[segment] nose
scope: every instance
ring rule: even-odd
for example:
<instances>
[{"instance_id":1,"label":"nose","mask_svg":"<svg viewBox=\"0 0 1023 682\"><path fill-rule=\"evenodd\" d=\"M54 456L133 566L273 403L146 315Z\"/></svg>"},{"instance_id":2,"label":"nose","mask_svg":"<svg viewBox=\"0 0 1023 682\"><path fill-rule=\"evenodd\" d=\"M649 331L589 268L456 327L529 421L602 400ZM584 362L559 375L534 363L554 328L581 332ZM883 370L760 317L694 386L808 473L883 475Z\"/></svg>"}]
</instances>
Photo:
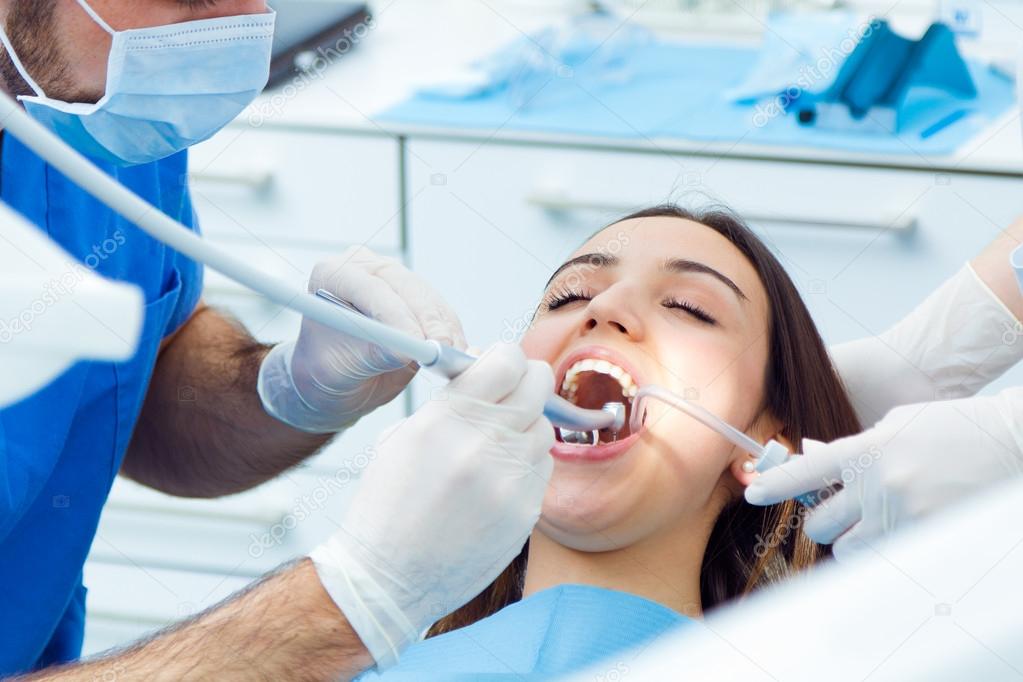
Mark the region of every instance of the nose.
<instances>
[{"instance_id":1,"label":"nose","mask_svg":"<svg viewBox=\"0 0 1023 682\"><path fill-rule=\"evenodd\" d=\"M217 18L229 16L238 16L250 14L259 14L267 11L267 0L230 0L226 2L222 0L216 4L210 3L205 6L199 6L193 19L202 19Z\"/></svg>"},{"instance_id":2,"label":"nose","mask_svg":"<svg viewBox=\"0 0 1023 682\"><path fill-rule=\"evenodd\" d=\"M629 294L629 286L617 285L609 288L593 298L588 303L584 320L584 334L600 332L606 332L623 335L634 341L642 340L645 330L641 317L635 313L637 297Z\"/></svg>"}]
</instances>

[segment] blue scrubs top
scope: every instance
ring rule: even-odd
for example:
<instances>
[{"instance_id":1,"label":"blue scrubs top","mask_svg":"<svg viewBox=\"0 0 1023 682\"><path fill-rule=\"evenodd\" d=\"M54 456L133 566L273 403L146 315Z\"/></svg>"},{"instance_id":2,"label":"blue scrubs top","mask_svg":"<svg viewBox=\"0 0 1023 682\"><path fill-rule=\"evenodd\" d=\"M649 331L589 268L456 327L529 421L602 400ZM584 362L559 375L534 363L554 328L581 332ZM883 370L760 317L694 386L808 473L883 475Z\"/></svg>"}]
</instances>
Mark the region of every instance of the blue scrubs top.
<instances>
[{"instance_id":1,"label":"blue scrubs top","mask_svg":"<svg viewBox=\"0 0 1023 682\"><path fill-rule=\"evenodd\" d=\"M470 626L419 642L403 653L397 665L383 672L369 671L358 678L359 682L376 680L543 679L579 672L608 658L649 643L663 634L692 623L690 619L660 604L628 593L584 585L567 584L538 592Z\"/></svg>"},{"instance_id":2,"label":"blue scrubs top","mask_svg":"<svg viewBox=\"0 0 1023 682\"><path fill-rule=\"evenodd\" d=\"M95 272L110 278L132 282L143 289L146 302L143 333L136 355L124 363L80 362L39 393L0 412L0 677L77 658L82 646L85 603L82 570L103 507L138 417L162 339L186 321L200 299L202 268L109 211L6 133L0 158L0 197ZM182 153L159 162L130 168L100 167L172 217L195 229L195 217L186 183L186 155Z\"/></svg>"}]
</instances>

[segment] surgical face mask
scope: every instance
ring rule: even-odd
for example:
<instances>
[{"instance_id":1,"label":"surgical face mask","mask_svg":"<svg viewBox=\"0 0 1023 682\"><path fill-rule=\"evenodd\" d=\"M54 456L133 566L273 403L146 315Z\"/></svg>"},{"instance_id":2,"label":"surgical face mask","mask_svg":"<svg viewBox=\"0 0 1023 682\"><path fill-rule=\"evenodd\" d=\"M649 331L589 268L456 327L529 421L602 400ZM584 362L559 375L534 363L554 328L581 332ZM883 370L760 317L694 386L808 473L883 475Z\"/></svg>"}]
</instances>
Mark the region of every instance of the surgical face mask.
<instances>
[{"instance_id":1,"label":"surgical face mask","mask_svg":"<svg viewBox=\"0 0 1023 682\"><path fill-rule=\"evenodd\" d=\"M212 136L245 109L262 90L268 79L276 13L271 10L262 14L216 18L135 30L115 31L83 0L76 0L92 19L112 36L104 96L95 104L65 102L48 98L21 63L1 26L0 38L13 63L36 95L19 97L27 112L83 154L119 165L141 164L159 160Z\"/></svg>"}]
</instances>

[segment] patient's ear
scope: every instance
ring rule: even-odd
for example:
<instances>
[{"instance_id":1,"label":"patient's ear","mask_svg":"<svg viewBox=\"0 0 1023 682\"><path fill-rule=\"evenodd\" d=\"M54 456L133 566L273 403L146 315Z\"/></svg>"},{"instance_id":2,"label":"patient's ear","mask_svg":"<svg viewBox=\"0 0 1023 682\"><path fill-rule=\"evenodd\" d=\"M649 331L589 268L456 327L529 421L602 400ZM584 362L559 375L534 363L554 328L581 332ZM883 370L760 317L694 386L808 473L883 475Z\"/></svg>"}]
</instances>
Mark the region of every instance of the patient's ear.
<instances>
[{"instance_id":1,"label":"patient's ear","mask_svg":"<svg viewBox=\"0 0 1023 682\"><path fill-rule=\"evenodd\" d=\"M766 443L773 439L785 447L790 453L795 452L792 442L782 434L784 427L772 417L766 416L757 422L757 427L748 434L760 443ZM744 488L752 483L759 474L755 471L746 471L743 467L743 462L752 462L755 466L756 460L751 454L736 449L736 455L730 465L730 471L735 478Z\"/></svg>"}]
</instances>

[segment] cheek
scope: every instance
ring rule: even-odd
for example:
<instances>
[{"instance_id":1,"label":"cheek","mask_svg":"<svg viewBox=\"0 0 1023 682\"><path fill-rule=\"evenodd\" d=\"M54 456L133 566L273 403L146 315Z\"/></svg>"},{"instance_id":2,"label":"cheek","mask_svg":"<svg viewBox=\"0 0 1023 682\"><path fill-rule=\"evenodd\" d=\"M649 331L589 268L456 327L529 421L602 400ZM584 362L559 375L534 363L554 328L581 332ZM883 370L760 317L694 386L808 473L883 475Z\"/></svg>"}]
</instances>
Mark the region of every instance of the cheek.
<instances>
[{"instance_id":1,"label":"cheek","mask_svg":"<svg viewBox=\"0 0 1023 682\"><path fill-rule=\"evenodd\" d=\"M563 320L548 317L536 320L522 338L520 344L524 352L528 358L553 363L559 355L566 342L571 324Z\"/></svg>"}]
</instances>

